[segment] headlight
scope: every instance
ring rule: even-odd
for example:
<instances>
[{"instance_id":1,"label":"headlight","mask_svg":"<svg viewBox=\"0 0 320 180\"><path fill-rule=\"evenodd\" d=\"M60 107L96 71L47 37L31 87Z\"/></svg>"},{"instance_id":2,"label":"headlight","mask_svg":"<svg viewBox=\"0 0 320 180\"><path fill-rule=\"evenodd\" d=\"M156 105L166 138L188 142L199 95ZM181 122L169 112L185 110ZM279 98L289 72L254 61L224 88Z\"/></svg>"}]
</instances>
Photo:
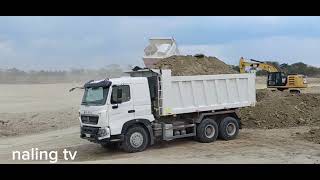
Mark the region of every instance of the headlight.
<instances>
[{"instance_id":1,"label":"headlight","mask_svg":"<svg viewBox=\"0 0 320 180\"><path fill-rule=\"evenodd\" d=\"M100 128L98 131L98 136L103 137L105 138L110 137L110 132L109 128L105 127L107 128Z\"/></svg>"},{"instance_id":2,"label":"headlight","mask_svg":"<svg viewBox=\"0 0 320 180\"><path fill-rule=\"evenodd\" d=\"M103 136L107 134L107 133L106 129L99 129L98 134L101 136Z\"/></svg>"}]
</instances>

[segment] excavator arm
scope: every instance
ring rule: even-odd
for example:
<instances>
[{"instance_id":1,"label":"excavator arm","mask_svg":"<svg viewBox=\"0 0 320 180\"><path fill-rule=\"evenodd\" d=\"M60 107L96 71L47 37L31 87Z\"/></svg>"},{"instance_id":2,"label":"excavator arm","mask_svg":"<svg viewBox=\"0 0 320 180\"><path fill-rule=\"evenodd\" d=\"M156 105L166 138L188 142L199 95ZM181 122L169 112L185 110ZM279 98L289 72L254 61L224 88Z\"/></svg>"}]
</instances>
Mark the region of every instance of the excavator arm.
<instances>
[{"instance_id":1,"label":"excavator arm","mask_svg":"<svg viewBox=\"0 0 320 180\"><path fill-rule=\"evenodd\" d=\"M274 72L280 72L280 69L279 69L275 66L271 64L269 64L265 62L255 60L251 59L249 60L251 61L246 61L242 56L239 63L240 73L246 73L245 69L248 67L255 69L260 68L258 69L264 70L271 73Z\"/></svg>"}]
</instances>

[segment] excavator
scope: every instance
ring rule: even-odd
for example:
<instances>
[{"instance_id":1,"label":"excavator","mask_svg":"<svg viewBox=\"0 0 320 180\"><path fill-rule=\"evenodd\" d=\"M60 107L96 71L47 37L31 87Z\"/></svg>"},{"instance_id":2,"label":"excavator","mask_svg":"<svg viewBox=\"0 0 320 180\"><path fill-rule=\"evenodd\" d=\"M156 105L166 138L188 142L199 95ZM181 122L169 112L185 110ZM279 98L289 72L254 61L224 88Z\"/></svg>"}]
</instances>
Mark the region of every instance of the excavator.
<instances>
[{"instance_id":1,"label":"excavator","mask_svg":"<svg viewBox=\"0 0 320 180\"><path fill-rule=\"evenodd\" d=\"M249 68L250 73L258 71L259 70L264 70L268 72L267 84L267 88L276 89L280 91L288 90L292 93L300 93L300 89L307 88L307 83L306 79L304 75L296 74L287 74L281 71L281 69L269 63L256 60L253 59L247 60L242 57L241 56L239 63L240 73L247 73L246 69Z\"/></svg>"}]
</instances>

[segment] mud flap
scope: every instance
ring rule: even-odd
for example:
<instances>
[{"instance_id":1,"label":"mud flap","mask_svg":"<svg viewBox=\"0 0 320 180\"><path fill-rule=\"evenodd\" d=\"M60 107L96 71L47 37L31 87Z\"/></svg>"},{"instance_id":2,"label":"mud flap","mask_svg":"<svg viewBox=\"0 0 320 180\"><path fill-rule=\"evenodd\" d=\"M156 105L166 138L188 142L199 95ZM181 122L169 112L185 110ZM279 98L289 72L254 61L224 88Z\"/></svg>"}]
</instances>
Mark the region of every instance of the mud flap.
<instances>
[{"instance_id":1,"label":"mud flap","mask_svg":"<svg viewBox=\"0 0 320 180\"><path fill-rule=\"evenodd\" d=\"M238 111L240 111L238 108L236 111L235 109L234 115L236 119L237 120L239 125L239 129L242 129L242 124L240 116L240 112Z\"/></svg>"},{"instance_id":2,"label":"mud flap","mask_svg":"<svg viewBox=\"0 0 320 180\"><path fill-rule=\"evenodd\" d=\"M149 132L150 138L150 145L153 145L154 143L154 137L155 139L153 132L152 126L150 125L148 125L147 128Z\"/></svg>"}]
</instances>

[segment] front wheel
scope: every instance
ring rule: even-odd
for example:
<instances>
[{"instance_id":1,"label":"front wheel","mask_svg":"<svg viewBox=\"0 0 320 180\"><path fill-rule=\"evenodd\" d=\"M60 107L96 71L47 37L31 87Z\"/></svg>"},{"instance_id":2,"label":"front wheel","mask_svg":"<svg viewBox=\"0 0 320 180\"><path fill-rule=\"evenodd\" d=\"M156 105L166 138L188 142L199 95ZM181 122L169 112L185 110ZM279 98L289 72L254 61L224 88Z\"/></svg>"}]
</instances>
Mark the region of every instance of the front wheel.
<instances>
[{"instance_id":1,"label":"front wheel","mask_svg":"<svg viewBox=\"0 0 320 180\"><path fill-rule=\"evenodd\" d=\"M216 140L218 135L218 127L217 123L214 120L207 118L203 120L202 121L197 127L197 131L196 132L197 136L196 139L200 142L204 143L208 143L212 142Z\"/></svg>"},{"instance_id":2,"label":"front wheel","mask_svg":"<svg viewBox=\"0 0 320 180\"><path fill-rule=\"evenodd\" d=\"M130 128L129 128L125 134L124 136L124 140L121 144L121 148L126 152L132 153L137 152L139 152L145 150L147 147L149 142L149 138L147 132L143 127L139 126L134 126Z\"/></svg>"}]
</instances>

